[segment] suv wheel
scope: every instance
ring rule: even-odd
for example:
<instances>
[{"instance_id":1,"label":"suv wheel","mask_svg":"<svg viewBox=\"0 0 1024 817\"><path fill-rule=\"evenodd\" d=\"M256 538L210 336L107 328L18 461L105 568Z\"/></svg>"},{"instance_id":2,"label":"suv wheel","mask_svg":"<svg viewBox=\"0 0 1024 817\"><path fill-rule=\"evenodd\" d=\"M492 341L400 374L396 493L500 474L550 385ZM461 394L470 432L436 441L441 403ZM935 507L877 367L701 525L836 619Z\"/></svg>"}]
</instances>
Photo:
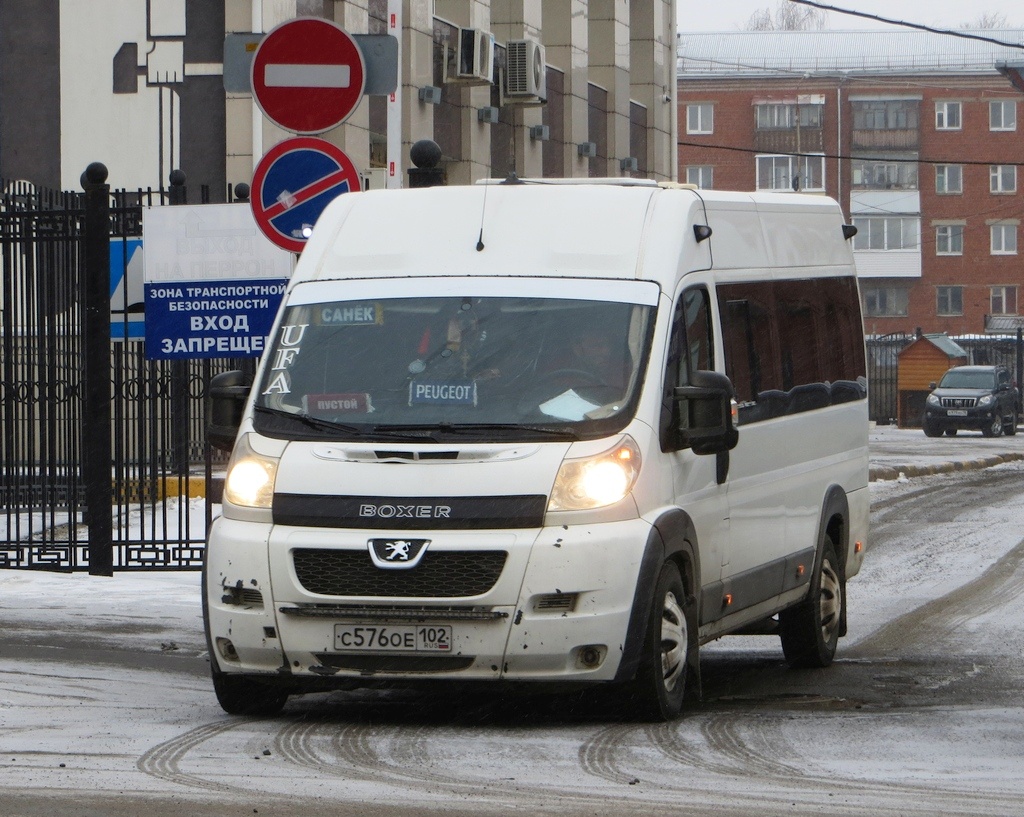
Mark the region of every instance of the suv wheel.
<instances>
[{"instance_id":1,"label":"suv wheel","mask_svg":"<svg viewBox=\"0 0 1024 817\"><path fill-rule=\"evenodd\" d=\"M988 425L982 428L983 437L998 437L1002 435L1003 431L1003 417L997 414L990 422Z\"/></svg>"},{"instance_id":2,"label":"suv wheel","mask_svg":"<svg viewBox=\"0 0 1024 817\"><path fill-rule=\"evenodd\" d=\"M1018 417L1016 412L1014 411L1008 417L1004 426L1004 433L1011 436L1017 434L1017 429Z\"/></svg>"},{"instance_id":3,"label":"suv wheel","mask_svg":"<svg viewBox=\"0 0 1024 817\"><path fill-rule=\"evenodd\" d=\"M937 437L941 435L943 429L937 424L926 420L923 425L924 434L928 437Z\"/></svg>"},{"instance_id":4,"label":"suv wheel","mask_svg":"<svg viewBox=\"0 0 1024 817\"><path fill-rule=\"evenodd\" d=\"M953 427L955 428L947 428L945 431L946 436L952 437L957 435L957 428Z\"/></svg>"}]
</instances>

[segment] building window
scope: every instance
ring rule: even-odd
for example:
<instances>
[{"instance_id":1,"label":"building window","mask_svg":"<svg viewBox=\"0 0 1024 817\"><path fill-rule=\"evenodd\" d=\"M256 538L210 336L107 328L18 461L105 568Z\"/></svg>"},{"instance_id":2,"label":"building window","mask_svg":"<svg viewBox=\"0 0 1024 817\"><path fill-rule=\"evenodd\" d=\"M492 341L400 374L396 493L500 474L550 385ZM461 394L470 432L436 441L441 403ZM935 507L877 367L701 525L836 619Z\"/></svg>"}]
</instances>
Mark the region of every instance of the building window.
<instances>
[{"instance_id":1,"label":"building window","mask_svg":"<svg viewBox=\"0 0 1024 817\"><path fill-rule=\"evenodd\" d=\"M863 189L905 189L916 190L918 186L918 170L916 161L885 161L853 158L851 162L852 183L853 187Z\"/></svg>"},{"instance_id":2,"label":"building window","mask_svg":"<svg viewBox=\"0 0 1024 817\"><path fill-rule=\"evenodd\" d=\"M1012 193L1016 192L1016 167L1013 165L992 165L990 168L990 192L995 194L1000 193Z\"/></svg>"},{"instance_id":3,"label":"building window","mask_svg":"<svg viewBox=\"0 0 1024 817\"><path fill-rule=\"evenodd\" d=\"M991 314L996 315L1017 315L1016 286L995 286L990 288L990 306Z\"/></svg>"},{"instance_id":4,"label":"building window","mask_svg":"<svg viewBox=\"0 0 1024 817\"><path fill-rule=\"evenodd\" d=\"M1016 130L1016 102L1011 100L990 101L990 130L995 131L1012 131Z\"/></svg>"},{"instance_id":5,"label":"building window","mask_svg":"<svg viewBox=\"0 0 1024 817\"><path fill-rule=\"evenodd\" d=\"M688 166L686 169L686 182L702 189L713 189L713 167L708 165L703 166Z\"/></svg>"},{"instance_id":6,"label":"building window","mask_svg":"<svg viewBox=\"0 0 1024 817\"><path fill-rule=\"evenodd\" d=\"M946 101L944 102L936 102L936 114L935 125L937 130L960 130L962 126L961 121L961 102Z\"/></svg>"},{"instance_id":7,"label":"building window","mask_svg":"<svg viewBox=\"0 0 1024 817\"><path fill-rule=\"evenodd\" d=\"M854 130L916 130L919 126L919 104L917 100L885 100L881 101L857 101L852 103L853 113Z\"/></svg>"},{"instance_id":8,"label":"building window","mask_svg":"<svg viewBox=\"0 0 1024 817\"><path fill-rule=\"evenodd\" d=\"M713 133L713 105L710 103L687 104L687 134L709 134Z\"/></svg>"},{"instance_id":9,"label":"building window","mask_svg":"<svg viewBox=\"0 0 1024 817\"><path fill-rule=\"evenodd\" d=\"M872 216L870 217L855 217L851 220L858 230L854 238L853 249L857 251L874 251L917 250L920 246L920 220L916 217L888 217Z\"/></svg>"},{"instance_id":10,"label":"building window","mask_svg":"<svg viewBox=\"0 0 1024 817\"><path fill-rule=\"evenodd\" d=\"M782 190L825 191L825 156L756 156L757 190Z\"/></svg>"},{"instance_id":11,"label":"building window","mask_svg":"<svg viewBox=\"0 0 1024 817\"><path fill-rule=\"evenodd\" d=\"M868 317L902 317L908 315L908 290L901 287L866 287L862 289L864 315Z\"/></svg>"},{"instance_id":12,"label":"building window","mask_svg":"<svg viewBox=\"0 0 1024 817\"><path fill-rule=\"evenodd\" d=\"M937 315L942 316L954 316L963 314L962 298L963 287L959 286L938 286L936 290L937 296L936 307Z\"/></svg>"},{"instance_id":13,"label":"building window","mask_svg":"<svg viewBox=\"0 0 1024 817\"><path fill-rule=\"evenodd\" d=\"M1017 253L1017 229L1015 224L995 224L990 226L991 246L991 255L1012 255Z\"/></svg>"},{"instance_id":14,"label":"building window","mask_svg":"<svg viewBox=\"0 0 1024 817\"><path fill-rule=\"evenodd\" d=\"M963 225L944 225L936 227L936 255L963 255Z\"/></svg>"},{"instance_id":15,"label":"building window","mask_svg":"<svg viewBox=\"0 0 1024 817\"><path fill-rule=\"evenodd\" d=\"M962 194L963 190L962 185L962 166L945 164L941 165L936 165L936 194Z\"/></svg>"},{"instance_id":16,"label":"building window","mask_svg":"<svg viewBox=\"0 0 1024 817\"><path fill-rule=\"evenodd\" d=\"M760 130L770 130L791 129L798 127L820 128L822 123L823 105L815 104L768 103L755 105L756 128Z\"/></svg>"}]
</instances>

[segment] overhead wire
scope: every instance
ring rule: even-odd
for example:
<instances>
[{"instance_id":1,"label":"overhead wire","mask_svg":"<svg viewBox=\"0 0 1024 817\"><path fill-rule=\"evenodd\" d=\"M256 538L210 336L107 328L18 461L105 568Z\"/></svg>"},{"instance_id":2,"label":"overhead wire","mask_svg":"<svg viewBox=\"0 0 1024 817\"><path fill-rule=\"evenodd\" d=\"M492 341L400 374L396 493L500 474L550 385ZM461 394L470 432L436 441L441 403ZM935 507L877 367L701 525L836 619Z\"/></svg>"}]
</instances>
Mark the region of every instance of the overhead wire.
<instances>
[{"instance_id":1,"label":"overhead wire","mask_svg":"<svg viewBox=\"0 0 1024 817\"><path fill-rule=\"evenodd\" d=\"M933 33L980 41L1005 47L1024 50L1024 44L1011 42L973 33L965 29L958 30L936 27L923 24L889 18L877 14L842 8L815 0L789 0L789 2L815 8L826 11L834 11L840 14L868 19L878 22L925 31Z\"/></svg>"}]
</instances>

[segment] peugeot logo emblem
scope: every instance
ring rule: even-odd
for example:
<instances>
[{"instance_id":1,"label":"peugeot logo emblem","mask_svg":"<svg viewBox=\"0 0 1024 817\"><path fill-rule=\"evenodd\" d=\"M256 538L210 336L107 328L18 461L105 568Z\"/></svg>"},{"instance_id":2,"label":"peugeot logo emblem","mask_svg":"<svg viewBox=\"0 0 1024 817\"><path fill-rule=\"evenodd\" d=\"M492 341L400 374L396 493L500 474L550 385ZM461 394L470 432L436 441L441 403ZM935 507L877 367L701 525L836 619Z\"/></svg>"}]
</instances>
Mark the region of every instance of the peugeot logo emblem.
<instances>
[{"instance_id":1,"label":"peugeot logo emblem","mask_svg":"<svg viewBox=\"0 0 1024 817\"><path fill-rule=\"evenodd\" d=\"M377 568L388 569L409 569L417 566L422 559L429 545L430 540L422 539L392 539L376 538L368 541L368 550L372 561Z\"/></svg>"}]
</instances>

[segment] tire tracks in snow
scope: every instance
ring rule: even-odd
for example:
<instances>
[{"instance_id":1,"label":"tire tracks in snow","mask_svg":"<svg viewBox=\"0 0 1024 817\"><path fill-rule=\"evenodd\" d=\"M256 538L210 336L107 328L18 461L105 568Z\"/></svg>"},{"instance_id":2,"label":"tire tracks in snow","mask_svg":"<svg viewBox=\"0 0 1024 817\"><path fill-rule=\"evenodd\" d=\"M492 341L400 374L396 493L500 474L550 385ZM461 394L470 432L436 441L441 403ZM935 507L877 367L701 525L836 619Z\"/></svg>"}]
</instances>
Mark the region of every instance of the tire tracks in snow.
<instances>
[{"instance_id":1,"label":"tire tracks in snow","mask_svg":"<svg viewBox=\"0 0 1024 817\"><path fill-rule=\"evenodd\" d=\"M217 782L204 777L182 771L180 764L189 753L203 743L226 732L231 731L246 722L239 720L209 723L193 729L151 748L140 757L136 764L140 771L150 776L170 782L190 787L225 793L238 793L251 794L249 790L227 784Z\"/></svg>"}]
</instances>

